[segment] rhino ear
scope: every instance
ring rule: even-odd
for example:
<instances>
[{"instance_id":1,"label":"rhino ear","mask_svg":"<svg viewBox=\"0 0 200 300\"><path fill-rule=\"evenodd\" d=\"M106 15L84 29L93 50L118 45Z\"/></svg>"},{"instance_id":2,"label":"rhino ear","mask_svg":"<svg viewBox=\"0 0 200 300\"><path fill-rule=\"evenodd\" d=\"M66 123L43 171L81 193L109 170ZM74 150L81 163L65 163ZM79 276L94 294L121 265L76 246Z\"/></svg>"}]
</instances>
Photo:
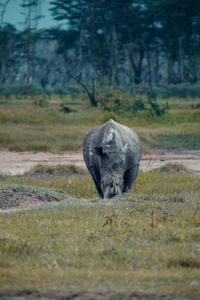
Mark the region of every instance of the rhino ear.
<instances>
[{"instance_id":1,"label":"rhino ear","mask_svg":"<svg viewBox=\"0 0 200 300\"><path fill-rule=\"evenodd\" d=\"M122 153L126 153L126 151L127 151L129 146L127 142L122 149Z\"/></svg>"},{"instance_id":2,"label":"rhino ear","mask_svg":"<svg viewBox=\"0 0 200 300\"><path fill-rule=\"evenodd\" d=\"M98 147L95 147L95 149L96 153L102 157L103 157L104 153L103 148L102 146Z\"/></svg>"}]
</instances>

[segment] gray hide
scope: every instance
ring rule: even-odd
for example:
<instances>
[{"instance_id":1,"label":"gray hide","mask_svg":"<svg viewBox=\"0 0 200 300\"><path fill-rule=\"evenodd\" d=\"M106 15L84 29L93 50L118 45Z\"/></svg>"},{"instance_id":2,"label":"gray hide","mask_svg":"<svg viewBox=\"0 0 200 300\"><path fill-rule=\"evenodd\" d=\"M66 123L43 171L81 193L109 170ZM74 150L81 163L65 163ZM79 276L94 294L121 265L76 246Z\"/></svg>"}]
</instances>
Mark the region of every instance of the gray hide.
<instances>
[{"instance_id":1,"label":"gray hide","mask_svg":"<svg viewBox=\"0 0 200 300\"><path fill-rule=\"evenodd\" d=\"M86 165L93 179L100 197L106 199L130 191L137 176L141 157L141 143L139 137L133 130L110 119L110 120L103 125L89 132L84 139L83 146L83 154Z\"/></svg>"}]
</instances>

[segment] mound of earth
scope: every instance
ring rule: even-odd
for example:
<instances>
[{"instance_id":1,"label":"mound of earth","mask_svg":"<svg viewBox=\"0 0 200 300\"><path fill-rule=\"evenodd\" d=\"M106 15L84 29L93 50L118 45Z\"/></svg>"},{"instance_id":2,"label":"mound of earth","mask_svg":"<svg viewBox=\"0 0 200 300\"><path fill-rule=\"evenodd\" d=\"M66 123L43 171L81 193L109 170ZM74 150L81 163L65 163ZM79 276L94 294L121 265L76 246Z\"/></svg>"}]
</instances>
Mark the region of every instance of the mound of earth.
<instances>
[{"instance_id":1,"label":"mound of earth","mask_svg":"<svg viewBox=\"0 0 200 300\"><path fill-rule=\"evenodd\" d=\"M66 198L66 194L64 192L60 191L56 191L51 189L47 189L39 187L33 186L24 185L12 184L0 184L0 209L4 210L10 208L25 208L40 203L60 201Z\"/></svg>"},{"instance_id":2,"label":"mound of earth","mask_svg":"<svg viewBox=\"0 0 200 300\"><path fill-rule=\"evenodd\" d=\"M168 163L158 168L156 168L153 170L151 171L154 172L166 173L170 174L181 173L192 175L194 175L194 172L183 165L182 164L174 163Z\"/></svg>"},{"instance_id":3,"label":"mound of earth","mask_svg":"<svg viewBox=\"0 0 200 300\"><path fill-rule=\"evenodd\" d=\"M84 175L88 173L86 169L80 167L72 164L66 165L56 164L58 165L52 165L38 164L24 174L27 176L39 178L44 178L54 176L54 177L65 176L67 177L71 175Z\"/></svg>"}]
</instances>

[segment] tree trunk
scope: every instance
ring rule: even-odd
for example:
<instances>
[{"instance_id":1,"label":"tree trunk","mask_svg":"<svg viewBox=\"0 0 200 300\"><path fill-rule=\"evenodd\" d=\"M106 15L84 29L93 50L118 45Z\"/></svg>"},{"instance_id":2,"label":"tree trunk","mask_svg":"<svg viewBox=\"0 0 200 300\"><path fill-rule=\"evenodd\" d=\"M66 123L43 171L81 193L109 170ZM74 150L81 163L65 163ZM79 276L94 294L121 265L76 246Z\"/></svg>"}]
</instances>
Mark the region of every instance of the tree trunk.
<instances>
[{"instance_id":1,"label":"tree trunk","mask_svg":"<svg viewBox=\"0 0 200 300\"><path fill-rule=\"evenodd\" d=\"M4 22L4 16L6 12L7 6L9 4L10 0L3 0L5 1L1 1L1 5L2 9L1 7L0 18L0 27L2 27Z\"/></svg>"},{"instance_id":2,"label":"tree trunk","mask_svg":"<svg viewBox=\"0 0 200 300\"><path fill-rule=\"evenodd\" d=\"M168 55L168 70L167 68L168 74L168 84L169 86L172 82L173 69L173 65L174 63L169 54Z\"/></svg>"},{"instance_id":3,"label":"tree trunk","mask_svg":"<svg viewBox=\"0 0 200 300\"><path fill-rule=\"evenodd\" d=\"M95 95L95 91L94 78L92 81L91 93L88 88L85 84L84 84L80 78L81 77L77 77L71 74L70 75L71 77L81 85L86 92L90 101L91 105L91 106L96 107L97 107L97 101Z\"/></svg>"},{"instance_id":4,"label":"tree trunk","mask_svg":"<svg viewBox=\"0 0 200 300\"><path fill-rule=\"evenodd\" d=\"M192 77L190 81L192 82L190 83L196 83L198 79L197 76L197 66L195 58L194 58L190 56L189 55L189 60L190 66Z\"/></svg>"},{"instance_id":5,"label":"tree trunk","mask_svg":"<svg viewBox=\"0 0 200 300\"><path fill-rule=\"evenodd\" d=\"M182 38L180 37L178 42L179 48L179 53L178 57L179 57L178 61L179 71L179 81L181 84L184 80L184 62L183 51Z\"/></svg>"},{"instance_id":6,"label":"tree trunk","mask_svg":"<svg viewBox=\"0 0 200 300\"><path fill-rule=\"evenodd\" d=\"M159 52L160 51L156 50L155 55L155 66L154 70L155 74L155 82L158 87L160 79L159 74L159 63L160 65L159 58Z\"/></svg>"},{"instance_id":7,"label":"tree trunk","mask_svg":"<svg viewBox=\"0 0 200 300\"><path fill-rule=\"evenodd\" d=\"M31 44L30 46L31 41L30 36L30 29L28 29L27 32L27 49L26 58L27 68L26 79L26 83L28 84L30 83L31 69L31 53L30 48Z\"/></svg>"},{"instance_id":8,"label":"tree trunk","mask_svg":"<svg viewBox=\"0 0 200 300\"><path fill-rule=\"evenodd\" d=\"M150 89L152 86L152 77L151 62L151 54L149 49L147 49L146 53L147 57L147 61L148 75L148 82Z\"/></svg>"},{"instance_id":9,"label":"tree trunk","mask_svg":"<svg viewBox=\"0 0 200 300\"><path fill-rule=\"evenodd\" d=\"M132 59L133 43L129 43L128 46L128 74L129 82L132 86L133 82L133 72Z\"/></svg>"},{"instance_id":10,"label":"tree trunk","mask_svg":"<svg viewBox=\"0 0 200 300\"><path fill-rule=\"evenodd\" d=\"M133 42L130 42L128 46L129 56L129 62L132 66L132 68L134 72L134 81L137 85L141 83L142 79L141 80L142 72L142 66L144 55L144 49L142 45L140 44L136 45L135 49L134 50L134 46Z\"/></svg>"},{"instance_id":11,"label":"tree trunk","mask_svg":"<svg viewBox=\"0 0 200 300\"><path fill-rule=\"evenodd\" d=\"M116 27L117 26L113 25L112 30L112 40L113 56L112 54L113 58L113 75L114 83L117 87L119 85L118 70L118 61L119 57L118 46L119 46L118 44L118 40Z\"/></svg>"}]
</instances>

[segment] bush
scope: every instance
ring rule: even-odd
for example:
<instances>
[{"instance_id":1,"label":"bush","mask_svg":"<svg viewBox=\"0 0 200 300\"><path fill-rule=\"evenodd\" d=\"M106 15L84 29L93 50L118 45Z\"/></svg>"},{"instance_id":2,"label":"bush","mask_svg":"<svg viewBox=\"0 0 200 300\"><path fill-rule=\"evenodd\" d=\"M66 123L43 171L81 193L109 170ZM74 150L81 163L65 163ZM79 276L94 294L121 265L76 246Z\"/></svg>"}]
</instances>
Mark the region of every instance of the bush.
<instances>
[{"instance_id":1,"label":"bush","mask_svg":"<svg viewBox=\"0 0 200 300\"><path fill-rule=\"evenodd\" d=\"M32 99L35 106L44 107L50 106L49 105L49 98L45 95L41 95L39 96L32 96Z\"/></svg>"},{"instance_id":2,"label":"bush","mask_svg":"<svg viewBox=\"0 0 200 300\"><path fill-rule=\"evenodd\" d=\"M18 96L38 95L40 95L44 93L44 90L39 86L31 84L26 84L22 85L12 85L0 87L0 95L7 97L9 97L13 95Z\"/></svg>"},{"instance_id":3,"label":"bush","mask_svg":"<svg viewBox=\"0 0 200 300\"><path fill-rule=\"evenodd\" d=\"M152 91L148 93L147 98L148 96L148 101L147 101L150 106L150 109L149 109L152 115L157 115L155 116L159 117L165 114L166 110L166 107L162 108L161 108L159 104L157 103L156 98L157 97L155 92L153 91Z\"/></svg>"},{"instance_id":4,"label":"bush","mask_svg":"<svg viewBox=\"0 0 200 300\"><path fill-rule=\"evenodd\" d=\"M65 114L73 112L76 112L76 110L72 109L64 104L61 104L60 107L62 108L59 110Z\"/></svg>"},{"instance_id":5,"label":"bush","mask_svg":"<svg viewBox=\"0 0 200 300\"><path fill-rule=\"evenodd\" d=\"M157 93L164 98L176 97L181 98L196 98L200 97L200 85L198 84L192 85L188 83L183 83L181 84L165 86L161 88L157 89Z\"/></svg>"},{"instance_id":6,"label":"bush","mask_svg":"<svg viewBox=\"0 0 200 300\"><path fill-rule=\"evenodd\" d=\"M147 95L147 98L143 96L136 94L135 94L131 96L121 92L122 91L111 91L111 92L104 94L101 99L100 104L103 109L104 110L109 112L118 113L131 112L135 112L145 110L150 111L153 116L155 115L155 116L159 117L165 114L166 110L166 107L162 108L160 106L156 101L156 94L154 91L150 91Z\"/></svg>"},{"instance_id":7,"label":"bush","mask_svg":"<svg viewBox=\"0 0 200 300\"><path fill-rule=\"evenodd\" d=\"M140 110L144 110L145 108L144 98L136 94L132 95L134 96L130 96L127 94L121 92L123 91L110 91L110 92L103 94L101 99L99 102L100 105L105 111L117 113L125 112L130 110L134 112Z\"/></svg>"}]
</instances>

